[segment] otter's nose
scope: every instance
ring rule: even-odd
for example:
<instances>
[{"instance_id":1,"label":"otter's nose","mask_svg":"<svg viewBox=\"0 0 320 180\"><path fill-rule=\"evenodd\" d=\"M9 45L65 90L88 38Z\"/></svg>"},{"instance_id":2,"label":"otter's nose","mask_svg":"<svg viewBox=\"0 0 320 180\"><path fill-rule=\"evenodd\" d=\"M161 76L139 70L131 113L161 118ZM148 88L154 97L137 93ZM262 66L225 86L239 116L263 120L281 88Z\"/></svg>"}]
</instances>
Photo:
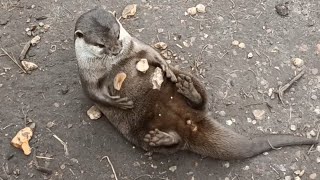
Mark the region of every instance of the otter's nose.
<instances>
[{"instance_id":1,"label":"otter's nose","mask_svg":"<svg viewBox=\"0 0 320 180\"><path fill-rule=\"evenodd\" d=\"M111 48L111 54L115 56L116 55L117 55L121 52L122 48L122 46L120 42L119 44L114 46L114 47Z\"/></svg>"}]
</instances>

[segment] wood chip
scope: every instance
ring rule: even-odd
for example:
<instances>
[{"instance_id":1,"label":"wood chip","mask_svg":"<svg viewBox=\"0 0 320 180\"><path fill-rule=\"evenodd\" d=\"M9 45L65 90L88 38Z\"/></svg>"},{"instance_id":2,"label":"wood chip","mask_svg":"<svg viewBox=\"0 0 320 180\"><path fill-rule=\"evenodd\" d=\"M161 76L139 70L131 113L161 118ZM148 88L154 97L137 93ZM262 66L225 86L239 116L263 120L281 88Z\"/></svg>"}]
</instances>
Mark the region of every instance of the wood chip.
<instances>
[{"instance_id":1,"label":"wood chip","mask_svg":"<svg viewBox=\"0 0 320 180\"><path fill-rule=\"evenodd\" d=\"M121 73L118 73L114 79L114 88L119 91L120 90L123 83L126 78L126 74L123 72L119 72Z\"/></svg>"},{"instance_id":2,"label":"wood chip","mask_svg":"<svg viewBox=\"0 0 320 180\"><path fill-rule=\"evenodd\" d=\"M136 10L137 6L136 4L133 4L126 6L123 11L122 13L122 17L126 19L129 17L134 16L136 14Z\"/></svg>"}]
</instances>

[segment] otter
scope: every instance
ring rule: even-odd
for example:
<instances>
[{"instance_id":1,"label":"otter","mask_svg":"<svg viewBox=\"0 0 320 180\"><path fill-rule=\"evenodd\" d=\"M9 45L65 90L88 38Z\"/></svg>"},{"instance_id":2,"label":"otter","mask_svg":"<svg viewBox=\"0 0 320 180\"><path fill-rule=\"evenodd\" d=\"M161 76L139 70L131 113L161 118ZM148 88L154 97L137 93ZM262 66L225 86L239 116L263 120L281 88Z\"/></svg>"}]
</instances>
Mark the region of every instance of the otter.
<instances>
[{"instance_id":1,"label":"otter","mask_svg":"<svg viewBox=\"0 0 320 180\"><path fill-rule=\"evenodd\" d=\"M113 97L125 97L134 102L134 107L127 109L119 108L116 106L107 106L99 101L92 99L93 101L117 130L129 141L135 145L142 148L147 151L166 153L174 153L180 150L186 150L217 159L228 160L249 158L278 147L297 145L309 145L318 143L316 140L303 137L282 134L274 135L274 134L249 137L243 136L223 126L210 116L208 109L208 97L205 88L194 76L169 66L171 72L164 68L165 72L173 73L168 78L164 78L162 83L160 89L153 89L152 80L155 69L161 67L161 64L155 63L159 58L151 47L133 38L111 14L101 9L94 9L82 15L77 21L75 31L76 37L75 48L79 65L79 72L82 80L86 77L83 87L85 91L89 91L91 82L99 84L100 90L99 94L108 94ZM91 44L100 42L92 42L88 44L84 41L86 34L76 35L79 31L84 32L81 28L83 23L88 24L99 21L104 18L106 20L102 26L111 28L116 25L120 28L117 32L122 42L122 51L117 55L113 56L107 53L103 55L90 50ZM123 83L120 90L115 90L113 85L114 79L120 71L126 74L126 78ZM142 59L147 59L150 64L149 69L144 73L139 71L135 68L137 63ZM99 31L99 27L91 26L91 32ZM173 81L170 77L175 77Z\"/></svg>"}]
</instances>

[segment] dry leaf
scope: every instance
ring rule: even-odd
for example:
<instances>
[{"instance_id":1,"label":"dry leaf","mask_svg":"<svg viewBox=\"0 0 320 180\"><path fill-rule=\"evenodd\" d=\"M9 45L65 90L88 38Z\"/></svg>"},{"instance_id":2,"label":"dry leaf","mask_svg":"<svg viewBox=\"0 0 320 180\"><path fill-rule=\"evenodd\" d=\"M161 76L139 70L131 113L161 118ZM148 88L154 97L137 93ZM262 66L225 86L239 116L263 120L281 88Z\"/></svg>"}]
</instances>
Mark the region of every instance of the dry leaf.
<instances>
[{"instance_id":1,"label":"dry leaf","mask_svg":"<svg viewBox=\"0 0 320 180\"><path fill-rule=\"evenodd\" d=\"M152 76L152 79L153 89L158 89L159 91L161 87L161 83L162 84L164 80L163 77L163 73L161 68L157 67L155 70L155 71Z\"/></svg>"},{"instance_id":2,"label":"dry leaf","mask_svg":"<svg viewBox=\"0 0 320 180\"><path fill-rule=\"evenodd\" d=\"M137 6L136 4L132 4L127 6L126 6L123 11L122 13L122 17L126 19L127 18L131 16L134 16L136 12L136 8Z\"/></svg>"},{"instance_id":3,"label":"dry leaf","mask_svg":"<svg viewBox=\"0 0 320 180\"><path fill-rule=\"evenodd\" d=\"M87 114L91 120L95 120L99 119L102 115L101 111L95 106L92 106L87 112Z\"/></svg>"},{"instance_id":4,"label":"dry leaf","mask_svg":"<svg viewBox=\"0 0 320 180\"><path fill-rule=\"evenodd\" d=\"M145 73L149 68L148 62L147 59L141 59L136 65L136 69L141 72Z\"/></svg>"},{"instance_id":5,"label":"dry leaf","mask_svg":"<svg viewBox=\"0 0 320 180\"><path fill-rule=\"evenodd\" d=\"M37 69L38 67L35 63L27 61L21 61L21 63L23 67L26 71L32 71Z\"/></svg>"},{"instance_id":6,"label":"dry leaf","mask_svg":"<svg viewBox=\"0 0 320 180\"><path fill-rule=\"evenodd\" d=\"M114 88L119 91L121 88L122 84L126 78L126 74L122 72L118 73L114 79Z\"/></svg>"},{"instance_id":7,"label":"dry leaf","mask_svg":"<svg viewBox=\"0 0 320 180\"><path fill-rule=\"evenodd\" d=\"M167 48L167 44L163 42L159 42L155 44L154 43L154 47L161 50L165 50Z\"/></svg>"},{"instance_id":8,"label":"dry leaf","mask_svg":"<svg viewBox=\"0 0 320 180\"><path fill-rule=\"evenodd\" d=\"M29 145L29 141L31 138L33 134L33 132L31 128L30 127L26 127L22 129L21 129L12 140L11 143L14 147L22 149L25 155L30 155L31 153L31 149Z\"/></svg>"}]
</instances>

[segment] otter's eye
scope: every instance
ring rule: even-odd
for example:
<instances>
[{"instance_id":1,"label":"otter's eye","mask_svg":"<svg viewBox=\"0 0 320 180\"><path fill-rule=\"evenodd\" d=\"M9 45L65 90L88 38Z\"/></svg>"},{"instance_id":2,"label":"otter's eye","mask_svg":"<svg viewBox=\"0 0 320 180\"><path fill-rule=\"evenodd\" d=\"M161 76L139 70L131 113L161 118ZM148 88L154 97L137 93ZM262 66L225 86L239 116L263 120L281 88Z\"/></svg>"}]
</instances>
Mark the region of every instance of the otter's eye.
<instances>
[{"instance_id":1,"label":"otter's eye","mask_svg":"<svg viewBox=\"0 0 320 180\"><path fill-rule=\"evenodd\" d=\"M120 35L121 34L118 34L117 39L119 39Z\"/></svg>"},{"instance_id":2,"label":"otter's eye","mask_svg":"<svg viewBox=\"0 0 320 180\"><path fill-rule=\"evenodd\" d=\"M95 45L101 48L104 48L106 46L102 44L97 44Z\"/></svg>"}]
</instances>

